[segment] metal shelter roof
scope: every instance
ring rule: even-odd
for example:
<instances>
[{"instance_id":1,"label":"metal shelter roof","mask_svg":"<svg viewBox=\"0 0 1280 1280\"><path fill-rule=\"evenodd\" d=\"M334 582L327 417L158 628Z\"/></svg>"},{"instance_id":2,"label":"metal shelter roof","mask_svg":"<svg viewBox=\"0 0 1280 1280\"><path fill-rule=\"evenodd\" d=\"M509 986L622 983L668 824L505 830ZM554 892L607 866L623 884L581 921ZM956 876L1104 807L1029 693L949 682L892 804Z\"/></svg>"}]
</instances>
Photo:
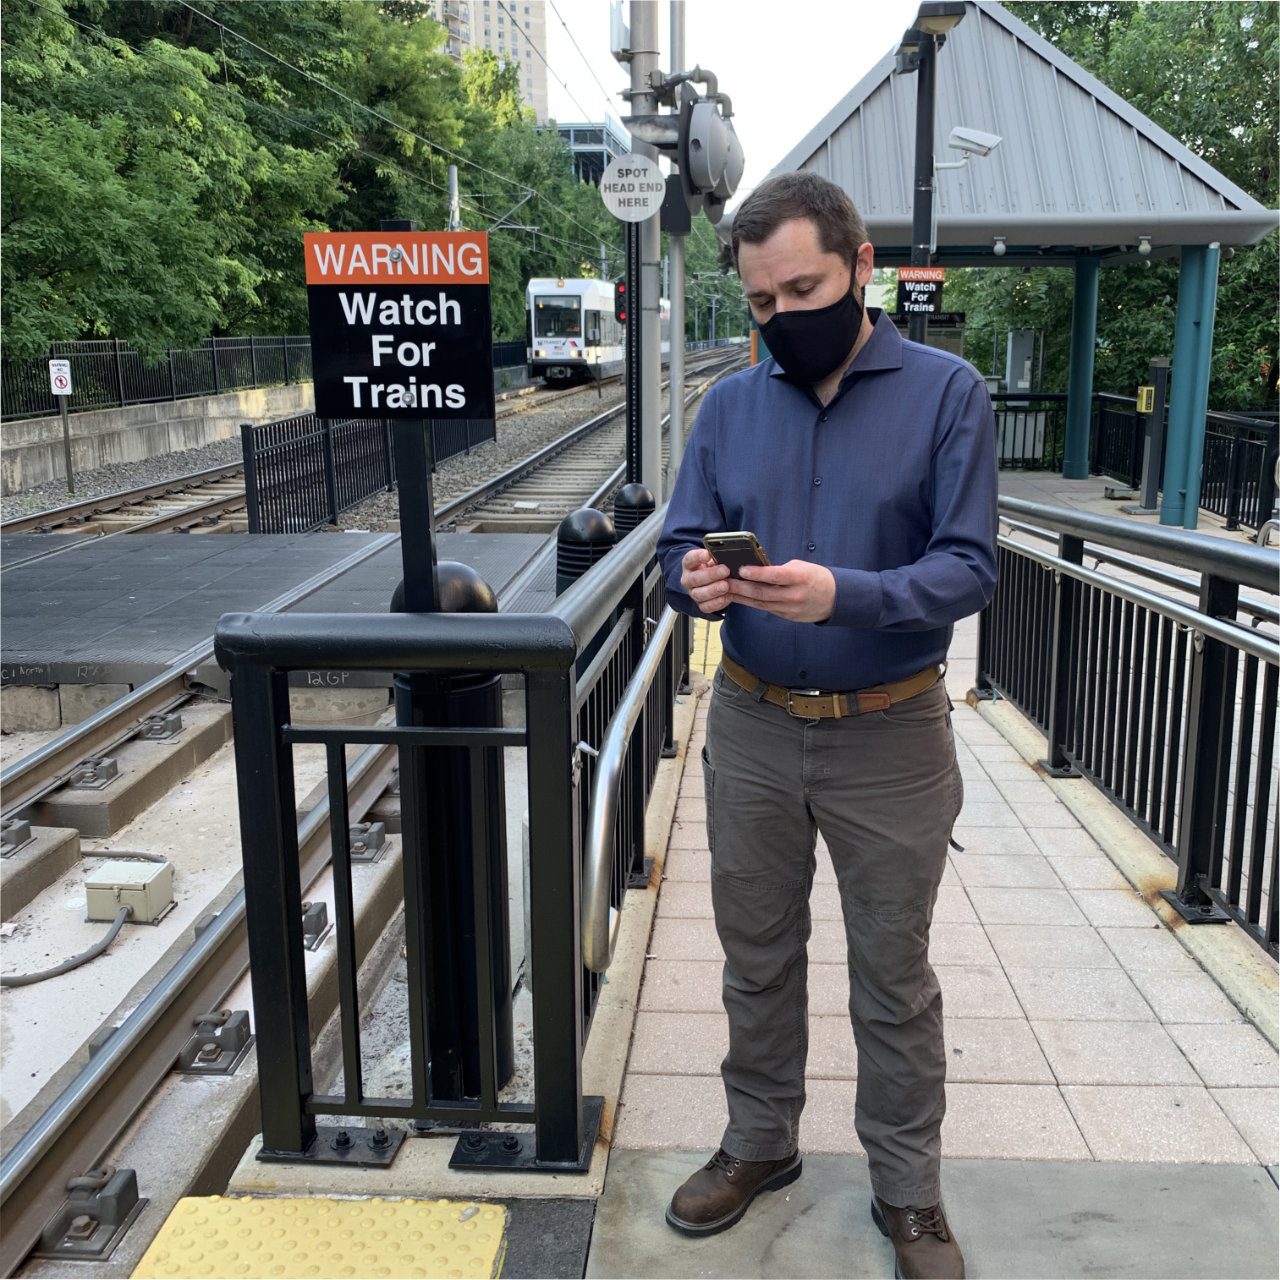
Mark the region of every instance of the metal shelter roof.
<instances>
[{"instance_id":1,"label":"metal shelter roof","mask_svg":"<svg viewBox=\"0 0 1280 1280\"><path fill-rule=\"evenodd\" d=\"M962 125L1001 135L1003 140L987 157L973 156L964 168L937 172L937 261L959 264L1070 261L1082 250L1127 257L1147 235L1154 253L1190 244L1253 244L1277 226L1279 218L992 0L968 0L965 18L950 31L937 59L937 101L934 133L937 164L960 158L946 147L951 128ZM895 74L892 50L803 139L772 171L814 170L844 187L862 214L881 266L910 260L917 76ZM992 256L995 236L1006 238L1006 256Z\"/></svg>"}]
</instances>

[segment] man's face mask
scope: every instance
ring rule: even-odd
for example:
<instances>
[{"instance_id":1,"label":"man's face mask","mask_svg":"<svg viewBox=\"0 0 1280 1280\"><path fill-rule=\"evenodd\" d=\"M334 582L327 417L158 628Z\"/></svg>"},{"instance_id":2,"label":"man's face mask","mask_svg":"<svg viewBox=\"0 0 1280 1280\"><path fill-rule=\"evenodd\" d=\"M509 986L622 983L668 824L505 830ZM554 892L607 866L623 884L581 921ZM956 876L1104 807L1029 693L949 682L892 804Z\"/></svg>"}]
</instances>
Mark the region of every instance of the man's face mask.
<instances>
[{"instance_id":1,"label":"man's face mask","mask_svg":"<svg viewBox=\"0 0 1280 1280\"><path fill-rule=\"evenodd\" d=\"M851 270L850 290L836 302L823 308L778 312L759 329L771 354L786 373L796 381L812 385L820 382L838 368L852 350L861 329L864 307L855 294Z\"/></svg>"}]
</instances>

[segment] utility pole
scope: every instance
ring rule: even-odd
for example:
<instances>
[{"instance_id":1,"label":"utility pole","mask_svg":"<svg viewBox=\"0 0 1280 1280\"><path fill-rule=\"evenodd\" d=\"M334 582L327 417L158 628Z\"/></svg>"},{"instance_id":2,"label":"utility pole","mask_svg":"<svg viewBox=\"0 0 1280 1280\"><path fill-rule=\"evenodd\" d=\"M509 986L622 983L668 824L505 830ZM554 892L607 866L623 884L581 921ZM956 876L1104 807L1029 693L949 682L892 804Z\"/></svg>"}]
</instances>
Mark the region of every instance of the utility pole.
<instances>
[{"instance_id":1,"label":"utility pole","mask_svg":"<svg viewBox=\"0 0 1280 1280\"><path fill-rule=\"evenodd\" d=\"M685 235L669 233L670 299L669 415L668 440L669 450L667 476L662 497L669 498L682 461L684 446L685 328L686 250ZM683 69L685 58L685 0L670 0L670 14L671 76L675 76ZM678 100L672 111L679 112Z\"/></svg>"},{"instance_id":2,"label":"utility pole","mask_svg":"<svg viewBox=\"0 0 1280 1280\"><path fill-rule=\"evenodd\" d=\"M448 170L449 196L449 213L447 230L453 232L461 230L460 204L458 188L458 173L456 165L449 165Z\"/></svg>"},{"instance_id":3,"label":"utility pole","mask_svg":"<svg viewBox=\"0 0 1280 1280\"><path fill-rule=\"evenodd\" d=\"M636 224L638 277L632 284L632 312L629 324L639 327L640 366L636 383L640 392L640 448L638 481L659 497L663 493L659 409L661 322L659 264L660 232L657 212ZM657 0L630 0L631 68L630 113L646 115L656 114L658 105L653 73L659 72ZM655 146L636 141L632 151L657 161L659 153Z\"/></svg>"}]
</instances>

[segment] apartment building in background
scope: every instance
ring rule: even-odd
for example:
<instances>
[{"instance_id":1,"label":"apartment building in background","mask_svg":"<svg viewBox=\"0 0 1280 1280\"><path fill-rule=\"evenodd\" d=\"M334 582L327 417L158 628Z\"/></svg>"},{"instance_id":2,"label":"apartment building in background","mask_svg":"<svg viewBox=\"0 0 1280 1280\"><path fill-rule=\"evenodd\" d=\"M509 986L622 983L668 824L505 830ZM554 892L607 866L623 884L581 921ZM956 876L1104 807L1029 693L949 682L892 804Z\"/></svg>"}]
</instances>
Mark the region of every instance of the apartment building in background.
<instances>
[{"instance_id":1,"label":"apartment building in background","mask_svg":"<svg viewBox=\"0 0 1280 1280\"><path fill-rule=\"evenodd\" d=\"M546 52L546 21L544 0L426 0L432 16L449 32L445 51L459 63L467 50L474 48L491 50L503 60L519 67L523 106L533 108L538 124L546 123L548 115L547 70L543 56Z\"/></svg>"}]
</instances>

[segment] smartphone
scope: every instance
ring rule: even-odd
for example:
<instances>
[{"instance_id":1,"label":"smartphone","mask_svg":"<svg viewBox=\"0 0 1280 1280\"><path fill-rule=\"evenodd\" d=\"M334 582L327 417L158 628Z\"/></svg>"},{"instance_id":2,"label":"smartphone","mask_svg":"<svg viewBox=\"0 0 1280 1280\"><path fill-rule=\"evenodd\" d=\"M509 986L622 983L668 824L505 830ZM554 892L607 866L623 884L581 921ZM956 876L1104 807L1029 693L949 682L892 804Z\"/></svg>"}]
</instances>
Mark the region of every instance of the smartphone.
<instances>
[{"instance_id":1,"label":"smartphone","mask_svg":"<svg viewBox=\"0 0 1280 1280\"><path fill-rule=\"evenodd\" d=\"M704 546L716 562L730 567L730 577L739 577L741 566L750 564L767 565L771 563L754 533L747 531L729 531L705 534L703 541Z\"/></svg>"}]
</instances>

